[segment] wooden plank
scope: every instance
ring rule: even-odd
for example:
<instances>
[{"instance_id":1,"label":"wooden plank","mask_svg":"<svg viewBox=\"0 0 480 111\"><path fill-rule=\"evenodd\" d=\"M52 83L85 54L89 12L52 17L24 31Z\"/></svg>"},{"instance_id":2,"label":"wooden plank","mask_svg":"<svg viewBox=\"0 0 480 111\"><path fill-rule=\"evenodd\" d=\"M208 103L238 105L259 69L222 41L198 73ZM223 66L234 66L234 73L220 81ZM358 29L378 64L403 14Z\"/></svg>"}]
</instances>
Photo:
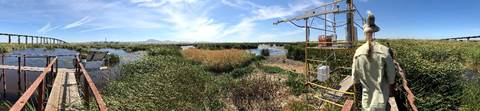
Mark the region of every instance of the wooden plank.
<instances>
[{"instance_id":1,"label":"wooden plank","mask_svg":"<svg viewBox=\"0 0 480 111\"><path fill-rule=\"evenodd\" d=\"M338 90L342 92L333 91L328 91L326 95L325 96L333 101L338 102L340 99L344 94L345 93L341 93L344 92L345 92L353 86L353 79L350 75L346 77L340 82L340 88Z\"/></svg>"},{"instance_id":2,"label":"wooden plank","mask_svg":"<svg viewBox=\"0 0 480 111\"><path fill-rule=\"evenodd\" d=\"M346 100L341 110L342 111L348 111L352 110L352 109L354 102L355 101L348 99L350 100Z\"/></svg>"},{"instance_id":3,"label":"wooden plank","mask_svg":"<svg viewBox=\"0 0 480 111\"><path fill-rule=\"evenodd\" d=\"M353 79L350 75L346 77L340 82L340 89L339 87L338 91L330 91L326 92L326 94L322 96L329 100L333 102L338 102L344 94L343 92L347 92L347 90L351 88L353 85ZM325 104L323 104L319 107L322 109L326 107ZM345 101L348 102L348 101L349 100ZM338 92L339 91L341 92Z\"/></svg>"},{"instance_id":4,"label":"wooden plank","mask_svg":"<svg viewBox=\"0 0 480 111\"><path fill-rule=\"evenodd\" d=\"M60 71L55 79L49 98L47 102L46 111L70 110L80 110L82 107L82 102L83 102L78 89L77 81L76 81L74 72L64 72Z\"/></svg>"},{"instance_id":5,"label":"wooden plank","mask_svg":"<svg viewBox=\"0 0 480 111\"><path fill-rule=\"evenodd\" d=\"M40 72L45 70L47 68L43 67L35 67L27 66L23 66L22 65L21 70L26 71L36 71ZM0 65L0 69L16 70L18 70L18 66L10 65ZM62 68L58 68L59 71L69 72L73 72L74 70L75 69Z\"/></svg>"},{"instance_id":6,"label":"wooden plank","mask_svg":"<svg viewBox=\"0 0 480 111\"><path fill-rule=\"evenodd\" d=\"M388 101L390 105L390 111L399 111L397 105L395 98L396 97L389 97L389 100Z\"/></svg>"}]
</instances>

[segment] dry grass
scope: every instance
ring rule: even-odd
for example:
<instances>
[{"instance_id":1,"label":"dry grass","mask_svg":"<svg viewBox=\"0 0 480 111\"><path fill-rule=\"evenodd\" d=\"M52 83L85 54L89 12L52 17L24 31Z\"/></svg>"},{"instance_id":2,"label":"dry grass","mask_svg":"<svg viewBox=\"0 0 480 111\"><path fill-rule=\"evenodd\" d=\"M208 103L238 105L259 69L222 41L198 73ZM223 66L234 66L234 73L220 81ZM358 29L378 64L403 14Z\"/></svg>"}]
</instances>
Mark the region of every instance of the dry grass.
<instances>
[{"instance_id":1,"label":"dry grass","mask_svg":"<svg viewBox=\"0 0 480 111\"><path fill-rule=\"evenodd\" d=\"M247 52L243 50L234 49L218 50L214 50L194 49L187 49L182 52L185 58L191 60L199 62L203 64L208 68L213 71L219 72L223 72L228 71L234 68L234 67L238 67L246 64L251 60L253 56Z\"/></svg>"}]
</instances>

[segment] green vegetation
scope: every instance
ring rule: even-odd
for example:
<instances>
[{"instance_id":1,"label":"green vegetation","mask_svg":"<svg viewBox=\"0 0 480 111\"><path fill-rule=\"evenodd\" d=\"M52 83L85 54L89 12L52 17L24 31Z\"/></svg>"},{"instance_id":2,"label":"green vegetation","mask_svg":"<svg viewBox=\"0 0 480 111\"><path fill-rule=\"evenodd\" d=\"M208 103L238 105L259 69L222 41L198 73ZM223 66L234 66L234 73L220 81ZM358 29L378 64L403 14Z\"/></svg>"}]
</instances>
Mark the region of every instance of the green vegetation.
<instances>
[{"instance_id":1,"label":"green vegetation","mask_svg":"<svg viewBox=\"0 0 480 111\"><path fill-rule=\"evenodd\" d=\"M156 47L154 48L148 49L148 54L152 56L165 55L179 56L183 55L182 54L178 47Z\"/></svg>"},{"instance_id":2,"label":"green vegetation","mask_svg":"<svg viewBox=\"0 0 480 111\"><path fill-rule=\"evenodd\" d=\"M105 64L109 64L107 65L112 66L119 63L120 61L120 57L118 55L112 54L107 54L105 58Z\"/></svg>"},{"instance_id":3,"label":"green vegetation","mask_svg":"<svg viewBox=\"0 0 480 111\"><path fill-rule=\"evenodd\" d=\"M285 71L281 68L273 66L264 66L260 67L262 69L262 71L267 73L274 74L283 72Z\"/></svg>"},{"instance_id":4,"label":"green vegetation","mask_svg":"<svg viewBox=\"0 0 480 111\"><path fill-rule=\"evenodd\" d=\"M261 49L261 53L260 51L261 55L262 56L270 56L270 54L269 49Z\"/></svg>"},{"instance_id":5,"label":"green vegetation","mask_svg":"<svg viewBox=\"0 0 480 111\"><path fill-rule=\"evenodd\" d=\"M234 78L238 78L246 76L252 73L253 73L255 68L251 66L246 66L248 67L237 68L228 73L226 73Z\"/></svg>"},{"instance_id":6,"label":"green vegetation","mask_svg":"<svg viewBox=\"0 0 480 111\"><path fill-rule=\"evenodd\" d=\"M146 110L153 109L176 110L194 110L208 108L215 108L215 101L211 101L210 94L215 89L211 89L212 83L212 74L204 70L198 65L194 65L189 61L177 56L169 56L162 55L158 56L148 56L139 61L124 65L122 69L122 77L121 79L110 82L105 89L104 93L104 97L108 105L110 110Z\"/></svg>"},{"instance_id":7,"label":"green vegetation","mask_svg":"<svg viewBox=\"0 0 480 111\"><path fill-rule=\"evenodd\" d=\"M286 85L290 87L293 94L294 95L298 96L299 95L307 91L306 90L305 84L306 78L303 78L306 76L303 76L300 74L289 71L286 73L288 76L288 80L286 81Z\"/></svg>"},{"instance_id":8,"label":"green vegetation","mask_svg":"<svg viewBox=\"0 0 480 111\"><path fill-rule=\"evenodd\" d=\"M231 97L234 105L238 108L238 110L244 111L247 110L255 110L253 109L266 111L279 110L282 108L277 104L275 104L274 99L278 96L277 92L279 91L281 87L281 83L259 76L261 77L251 77L243 78L233 83L230 87L231 88L230 92L232 95Z\"/></svg>"},{"instance_id":9,"label":"green vegetation","mask_svg":"<svg viewBox=\"0 0 480 111\"><path fill-rule=\"evenodd\" d=\"M480 81L477 77L476 79L468 81L466 85L465 83L465 87L466 87L463 92L462 105L461 110L466 111L476 111L480 110L480 105L478 105L480 102Z\"/></svg>"}]
</instances>

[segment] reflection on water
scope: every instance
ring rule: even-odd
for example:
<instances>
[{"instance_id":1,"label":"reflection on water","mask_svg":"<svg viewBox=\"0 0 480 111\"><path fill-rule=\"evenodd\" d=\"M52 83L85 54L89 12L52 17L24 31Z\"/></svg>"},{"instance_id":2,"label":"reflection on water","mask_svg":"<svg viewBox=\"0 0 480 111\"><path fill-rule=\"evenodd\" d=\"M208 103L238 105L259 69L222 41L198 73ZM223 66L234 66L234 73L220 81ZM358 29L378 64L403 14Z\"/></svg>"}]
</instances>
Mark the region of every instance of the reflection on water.
<instances>
[{"instance_id":1,"label":"reflection on water","mask_svg":"<svg viewBox=\"0 0 480 111\"><path fill-rule=\"evenodd\" d=\"M261 50L263 49L267 49L269 50L269 54L272 56L281 55L285 55L287 54L287 50L282 47L273 45L274 46L267 45L261 44L263 45L259 45L258 48L254 49L247 50L250 52L256 55L256 56L261 55Z\"/></svg>"},{"instance_id":2,"label":"reflection on water","mask_svg":"<svg viewBox=\"0 0 480 111\"><path fill-rule=\"evenodd\" d=\"M74 68L74 55L78 55L78 52L76 51L65 49L57 49L49 50L42 48L33 48L31 49L19 50L11 52L12 53L5 54L4 61L5 65L13 65L18 66L18 56L26 55L25 62L25 66L41 67L45 67L47 64L47 58L39 56L58 56L58 62L59 68ZM146 54L145 52L137 52L129 53L119 49L93 49L96 51L105 51L114 54L118 55L120 58L120 63L116 65L112 66L105 70L100 70L100 68L103 64L103 61L93 61L84 63L86 68L93 80L97 87L101 90L104 86L108 80L110 80L118 78L118 74L120 71L119 65L124 64L137 59ZM6 76L5 77L5 84L0 80L0 95L2 98L5 91L5 95L5 99L13 103L18 99L20 95L19 92L22 92L32 84L34 80L38 77L41 72L26 71L26 73L21 72L20 75L17 70L6 70L2 69L0 73L5 72ZM22 67L25 60L22 57L20 60ZM6 91L2 90L4 85L6 86Z\"/></svg>"}]
</instances>

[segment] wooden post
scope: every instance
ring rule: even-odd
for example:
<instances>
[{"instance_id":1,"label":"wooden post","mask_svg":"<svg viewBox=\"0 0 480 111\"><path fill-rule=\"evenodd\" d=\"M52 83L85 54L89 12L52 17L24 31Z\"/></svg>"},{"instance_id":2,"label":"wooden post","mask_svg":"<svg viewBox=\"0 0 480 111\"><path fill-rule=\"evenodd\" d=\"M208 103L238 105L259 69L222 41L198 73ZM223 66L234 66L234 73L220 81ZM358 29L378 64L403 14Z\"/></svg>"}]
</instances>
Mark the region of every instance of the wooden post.
<instances>
[{"instance_id":1,"label":"wooden post","mask_svg":"<svg viewBox=\"0 0 480 111\"><path fill-rule=\"evenodd\" d=\"M49 64L50 60L50 58L48 55L46 58L46 63L45 67L47 68ZM49 78L51 79L47 80L48 84L53 84L54 79L53 78ZM50 74L45 75L47 76L47 78L52 76L48 75Z\"/></svg>"},{"instance_id":2,"label":"wooden post","mask_svg":"<svg viewBox=\"0 0 480 111\"><path fill-rule=\"evenodd\" d=\"M28 73L24 70L22 70L23 72L24 86L23 92L24 91L25 92L27 88L27 74L25 73ZM26 64L26 57L27 56L23 55L23 65L25 68Z\"/></svg>"},{"instance_id":3,"label":"wooden post","mask_svg":"<svg viewBox=\"0 0 480 111\"><path fill-rule=\"evenodd\" d=\"M11 41L11 35L8 35L8 42L10 45Z\"/></svg>"},{"instance_id":4,"label":"wooden post","mask_svg":"<svg viewBox=\"0 0 480 111\"><path fill-rule=\"evenodd\" d=\"M2 69L2 73L3 77L2 75L3 90L3 97L5 100L6 96L6 77L4 76L6 76L5 72L6 74L5 69ZM5 63L4 60L5 62L5 57L2 53L2 58L1 56L2 60L2 65L6 64Z\"/></svg>"},{"instance_id":5,"label":"wooden post","mask_svg":"<svg viewBox=\"0 0 480 111\"><path fill-rule=\"evenodd\" d=\"M31 44L34 44L34 37L32 35L31 40Z\"/></svg>"},{"instance_id":6,"label":"wooden post","mask_svg":"<svg viewBox=\"0 0 480 111\"><path fill-rule=\"evenodd\" d=\"M28 44L28 36L25 36L25 44Z\"/></svg>"},{"instance_id":7,"label":"wooden post","mask_svg":"<svg viewBox=\"0 0 480 111\"><path fill-rule=\"evenodd\" d=\"M59 59L57 55L57 58L55 62L56 62L55 65L55 77L58 73L58 59Z\"/></svg>"},{"instance_id":8,"label":"wooden post","mask_svg":"<svg viewBox=\"0 0 480 111\"><path fill-rule=\"evenodd\" d=\"M89 87L88 83L85 77L83 77L84 79L84 87L83 88L85 89L83 89L85 96L85 101L87 102L85 102L87 107L91 106L89 104L90 100ZM82 73L84 73L83 71Z\"/></svg>"},{"instance_id":9,"label":"wooden post","mask_svg":"<svg viewBox=\"0 0 480 111\"><path fill-rule=\"evenodd\" d=\"M50 74L49 75L52 76L55 73L53 72L54 71L54 66L53 65L50 67ZM55 63L57 63L57 61L58 59L55 60ZM56 65L58 65L56 64Z\"/></svg>"},{"instance_id":10,"label":"wooden post","mask_svg":"<svg viewBox=\"0 0 480 111\"><path fill-rule=\"evenodd\" d=\"M17 85L18 83L18 91L19 89L18 93L20 97L22 94L21 90L22 92L21 87L21 57L20 56L16 58L18 58L18 72L17 70L18 76L18 80Z\"/></svg>"},{"instance_id":11,"label":"wooden post","mask_svg":"<svg viewBox=\"0 0 480 111\"><path fill-rule=\"evenodd\" d=\"M36 107L38 111L43 111L44 109L43 110L44 106L43 108L44 102L45 88L45 84L43 79L42 82L41 82L39 87L41 87L37 90L39 90L39 92L37 96L37 105Z\"/></svg>"},{"instance_id":12,"label":"wooden post","mask_svg":"<svg viewBox=\"0 0 480 111\"><path fill-rule=\"evenodd\" d=\"M17 35L19 36L17 36L18 44L22 43L20 42L21 40L20 41L21 37L22 36Z\"/></svg>"}]
</instances>

